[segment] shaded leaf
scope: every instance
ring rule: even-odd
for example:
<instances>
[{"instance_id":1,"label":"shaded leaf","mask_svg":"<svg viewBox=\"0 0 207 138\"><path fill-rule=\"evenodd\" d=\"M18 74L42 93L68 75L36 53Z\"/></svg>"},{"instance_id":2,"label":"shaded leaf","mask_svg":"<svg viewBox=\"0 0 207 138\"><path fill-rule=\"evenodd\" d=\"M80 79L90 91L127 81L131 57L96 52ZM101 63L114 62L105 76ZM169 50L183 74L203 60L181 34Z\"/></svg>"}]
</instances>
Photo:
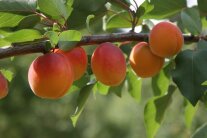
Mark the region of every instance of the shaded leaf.
<instances>
[{"instance_id":1,"label":"shaded leaf","mask_svg":"<svg viewBox=\"0 0 207 138\"><path fill-rule=\"evenodd\" d=\"M25 16L21 15L22 14L17 14L4 12L0 12L0 22L1 20L0 24L0 28L9 27L14 27L18 25L19 23Z\"/></svg>"},{"instance_id":2,"label":"shaded leaf","mask_svg":"<svg viewBox=\"0 0 207 138\"><path fill-rule=\"evenodd\" d=\"M124 87L125 81L124 81L118 86L113 86L109 88L109 93L113 93L117 95L118 97L122 97L122 92Z\"/></svg>"},{"instance_id":3,"label":"shaded leaf","mask_svg":"<svg viewBox=\"0 0 207 138\"><path fill-rule=\"evenodd\" d=\"M148 138L153 138L157 132L163 120L165 112L167 108L171 102L172 95L176 88L176 87L171 85L170 87L169 85L168 94L166 95L164 95L156 97L151 98L147 103L144 110L144 116L145 126Z\"/></svg>"},{"instance_id":4,"label":"shaded leaf","mask_svg":"<svg viewBox=\"0 0 207 138\"><path fill-rule=\"evenodd\" d=\"M201 85L203 82L207 80L207 71L206 73L207 67L207 62L206 60L207 56L206 51L207 53L207 48L201 48L203 49L191 50L186 50L178 54L175 60L176 64L176 67L172 74L173 78L173 80L177 85L182 94L191 102L191 104L195 106L199 99L203 96L206 89L206 87Z\"/></svg>"},{"instance_id":5,"label":"shaded leaf","mask_svg":"<svg viewBox=\"0 0 207 138\"><path fill-rule=\"evenodd\" d=\"M126 79L127 77L128 87L128 91L134 99L138 102L139 102L141 98L141 94L142 82L141 78L137 77L137 75L133 72L131 68L129 69L128 70L127 76Z\"/></svg>"},{"instance_id":6,"label":"shaded leaf","mask_svg":"<svg viewBox=\"0 0 207 138\"><path fill-rule=\"evenodd\" d=\"M100 82L97 82L96 85L96 89L99 93L103 95L107 95L109 91L109 89L110 87L105 85Z\"/></svg>"},{"instance_id":7,"label":"shaded leaf","mask_svg":"<svg viewBox=\"0 0 207 138\"><path fill-rule=\"evenodd\" d=\"M174 15L178 13L184 8L186 7L186 0L151 0L150 2L153 6L154 4L154 9L145 15L144 16L143 18L154 19L160 19L167 18Z\"/></svg>"},{"instance_id":8,"label":"shaded leaf","mask_svg":"<svg viewBox=\"0 0 207 138\"><path fill-rule=\"evenodd\" d=\"M36 0L1 0L0 3L0 11L9 12L13 11L28 12L35 12L36 10Z\"/></svg>"},{"instance_id":9,"label":"shaded leaf","mask_svg":"<svg viewBox=\"0 0 207 138\"><path fill-rule=\"evenodd\" d=\"M183 10L182 9L181 15L181 19L183 24L185 28L187 28L188 31L193 34L200 34L202 30L202 26L199 12L197 8L193 7L194 8L187 8Z\"/></svg>"},{"instance_id":10,"label":"shaded leaf","mask_svg":"<svg viewBox=\"0 0 207 138\"><path fill-rule=\"evenodd\" d=\"M45 33L45 35L48 39L49 38L50 41L53 47L54 47L58 44L59 38L58 33L54 31L49 31Z\"/></svg>"},{"instance_id":11,"label":"shaded leaf","mask_svg":"<svg viewBox=\"0 0 207 138\"><path fill-rule=\"evenodd\" d=\"M94 84L89 84L91 85L88 85L82 88L78 97L77 101L77 105L76 110L74 114L74 115L71 116L72 123L74 127L76 126L78 119L82 112L89 96L94 86Z\"/></svg>"}]
</instances>

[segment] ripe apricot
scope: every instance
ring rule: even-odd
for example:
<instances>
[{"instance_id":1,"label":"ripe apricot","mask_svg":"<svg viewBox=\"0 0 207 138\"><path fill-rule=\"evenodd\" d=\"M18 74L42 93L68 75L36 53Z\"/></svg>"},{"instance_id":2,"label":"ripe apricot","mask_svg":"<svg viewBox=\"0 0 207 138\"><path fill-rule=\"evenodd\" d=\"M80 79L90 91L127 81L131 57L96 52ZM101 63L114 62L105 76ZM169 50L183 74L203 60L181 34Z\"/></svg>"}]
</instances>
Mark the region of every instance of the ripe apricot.
<instances>
[{"instance_id":1,"label":"ripe apricot","mask_svg":"<svg viewBox=\"0 0 207 138\"><path fill-rule=\"evenodd\" d=\"M1 99L7 96L8 94L8 83L4 76L0 73L0 99Z\"/></svg>"},{"instance_id":2,"label":"ripe apricot","mask_svg":"<svg viewBox=\"0 0 207 138\"><path fill-rule=\"evenodd\" d=\"M108 43L103 43L98 46L95 50L92 56L91 61L91 67L93 72L97 79L97 80L106 85L111 86L116 86L120 84L125 78L126 74L126 64L124 56L121 50L117 47L111 43L107 42Z\"/></svg>"},{"instance_id":3,"label":"ripe apricot","mask_svg":"<svg viewBox=\"0 0 207 138\"><path fill-rule=\"evenodd\" d=\"M59 49L55 50L55 53L60 53L65 54L65 55L71 64L72 70L73 68L74 76L74 80L77 80L81 78L85 72L87 68L87 66L88 60L87 55L84 49L80 47L76 47L71 50L67 51L63 51Z\"/></svg>"},{"instance_id":4,"label":"ripe apricot","mask_svg":"<svg viewBox=\"0 0 207 138\"><path fill-rule=\"evenodd\" d=\"M48 53L35 59L32 63L29 68L28 74L28 78L29 84L34 94L42 98L52 99L56 99L61 97L65 95L67 91L70 87L73 82L73 72L71 66L64 55L55 53Z\"/></svg>"},{"instance_id":5,"label":"ripe apricot","mask_svg":"<svg viewBox=\"0 0 207 138\"><path fill-rule=\"evenodd\" d=\"M182 33L179 28L172 23L168 22L161 22L154 26L150 33L149 40L149 45L151 49L152 52L156 55L162 57L170 57L176 54L181 50L184 40L182 34Z\"/></svg>"},{"instance_id":6,"label":"ripe apricot","mask_svg":"<svg viewBox=\"0 0 207 138\"><path fill-rule=\"evenodd\" d=\"M134 46L130 54L129 60L132 68L137 75L143 78L150 77L151 77L157 74L161 69L164 63L164 58L154 55L151 51L148 45L149 44L145 42L141 42Z\"/></svg>"}]
</instances>

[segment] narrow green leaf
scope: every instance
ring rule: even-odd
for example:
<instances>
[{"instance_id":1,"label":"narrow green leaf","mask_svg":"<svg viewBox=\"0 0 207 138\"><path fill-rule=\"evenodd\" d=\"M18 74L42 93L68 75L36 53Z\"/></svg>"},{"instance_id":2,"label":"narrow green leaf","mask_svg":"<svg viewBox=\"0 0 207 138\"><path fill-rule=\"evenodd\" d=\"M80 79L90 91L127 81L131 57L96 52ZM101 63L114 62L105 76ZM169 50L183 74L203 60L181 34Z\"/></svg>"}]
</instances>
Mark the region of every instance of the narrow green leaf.
<instances>
[{"instance_id":1,"label":"narrow green leaf","mask_svg":"<svg viewBox=\"0 0 207 138\"><path fill-rule=\"evenodd\" d=\"M0 11L7 12L17 12L15 11L24 12L35 12L36 10L36 0L1 0L0 3Z\"/></svg>"},{"instance_id":2,"label":"narrow green leaf","mask_svg":"<svg viewBox=\"0 0 207 138\"><path fill-rule=\"evenodd\" d=\"M68 50L72 48L73 48L74 45L81 40L82 36L80 32L75 30L70 30L62 32L59 36L59 43L58 43L60 48L63 50Z\"/></svg>"},{"instance_id":3,"label":"narrow green leaf","mask_svg":"<svg viewBox=\"0 0 207 138\"><path fill-rule=\"evenodd\" d=\"M185 114L184 112L185 118L185 123L188 129L189 128L190 129L193 119L194 116L197 110L197 108L198 106L195 107L191 105L191 103L189 101L185 100L184 102L185 110Z\"/></svg>"},{"instance_id":4,"label":"narrow green leaf","mask_svg":"<svg viewBox=\"0 0 207 138\"><path fill-rule=\"evenodd\" d=\"M33 40L42 38L42 36L40 32L36 30L30 29L24 29L17 31L13 33L12 33L3 39L9 42L16 43L20 42L33 41Z\"/></svg>"},{"instance_id":5,"label":"narrow green leaf","mask_svg":"<svg viewBox=\"0 0 207 138\"><path fill-rule=\"evenodd\" d=\"M141 94L142 82L141 78L137 77L137 75L133 72L131 68L129 69L128 70L127 76L126 79L127 77L128 86L128 90L132 97L138 102L139 102L141 98Z\"/></svg>"},{"instance_id":6,"label":"narrow green leaf","mask_svg":"<svg viewBox=\"0 0 207 138\"><path fill-rule=\"evenodd\" d=\"M13 76L13 72L12 72L9 70L1 69L0 71L9 82L12 80Z\"/></svg>"},{"instance_id":7,"label":"narrow green leaf","mask_svg":"<svg viewBox=\"0 0 207 138\"><path fill-rule=\"evenodd\" d=\"M0 12L0 28L9 27L14 27L18 25L19 23L25 16L21 15L22 14L17 14L4 12Z\"/></svg>"},{"instance_id":8,"label":"narrow green leaf","mask_svg":"<svg viewBox=\"0 0 207 138\"><path fill-rule=\"evenodd\" d=\"M196 130L194 134L193 133L192 138L206 138L207 136L207 123L204 124Z\"/></svg>"},{"instance_id":9,"label":"narrow green leaf","mask_svg":"<svg viewBox=\"0 0 207 138\"><path fill-rule=\"evenodd\" d=\"M202 30L202 25L200 15L198 9L195 7L191 8L187 8L183 10L182 10L181 14L181 18L182 22L184 24L184 28L185 26L189 32L190 30L190 33L195 34L200 34Z\"/></svg>"},{"instance_id":10,"label":"narrow green leaf","mask_svg":"<svg viewBox=\"0 0 207 138\"><path fill-rule=\"evenodd\" d=\"M88 98L94 86L94 84L89 84L91 85L88 85L82 88L79 95L77 101L77 105L76 110L74 114L74 115L71 116L72 123L74 127L75 127L80 116L84 108Z\"/></svg>"},{"instance_id":11,"label":"narrow green leaf","mask_svg":"<svg viewBox=\"0 0 207 138\"><path fill-rule=\"evenodd\" d=\"M25 29L34 28L35 25L40 22L41 18L40 20L40 16L34 14L30 14L32 15L29 15L25 17L20 21L18 25L18 29Z\"/></svg>"},{"instance_id":12,"label":"narrow green leaf","mask_svg":"<svg viewBox=\"0 0 207 138\"><path fill-rule=\"evenodd\" d=\"M145 126L148 138L154 138L154 137L158 130L163 120L165 112L167 108L171 102L172 95L176 88L175 86L169 86L168 92L169 91L167 95L164 95L156 97L151 98L147 103L144 110L144 116Z\"/></svg>"}]
</instances>

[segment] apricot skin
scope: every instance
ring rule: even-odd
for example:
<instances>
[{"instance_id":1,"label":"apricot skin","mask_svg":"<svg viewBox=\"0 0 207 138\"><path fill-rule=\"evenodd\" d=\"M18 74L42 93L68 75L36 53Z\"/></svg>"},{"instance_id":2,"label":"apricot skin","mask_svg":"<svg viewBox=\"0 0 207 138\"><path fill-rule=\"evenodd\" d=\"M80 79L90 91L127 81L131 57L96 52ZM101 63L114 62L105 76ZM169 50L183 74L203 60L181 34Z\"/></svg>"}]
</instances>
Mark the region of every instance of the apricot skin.
<instances>
[{"instance_id":1,"label":"apricot skin","mask_svg":"<svg viewBox=\"0 0 207 138\"><path fill-rule=\"evenodd\" d=\"M54 52L57 53L65 54L65 55L70 63L72 68L73 68L74 76L74 80L77 80L81 78L84 74L87 68L87 66L88 60L87 55L84 49L80 47L76 47L71 50L67 51L66 52L59 49Z\"/></svg>"},{"instance_id":2,"label":"apricot skin","mask_svg":"<svg viewBox=\"0 0 207 138\"><path fill-rule=\"evenodd\" d=\"M130 54L129 60L132 68L137 75L143 78L151 77L157 74L161 69L164 63L164 58L162 58L153 54L150 50L148 43L145 42L141 42L134 46Z\"/></svg>"},{"instance_id":3,"label":"apricot skin","mask_svg":"<svg viewBox=\"0 0 207 138\"><path fill-rule=\"evenodd\" d=\"M181 49L184 41L182 34L182 33L178 27L173 24L169 22L161 22L154 26L150 33L149 40L149 44L152 52L156 55L162 57L169 57L173 56L178 53Z\"/></svg>"},{"instance_id":4,"label":"apricot skin","mask_svg":"<svg viewBox=\"0 0 207 138\"><path fill-rule=\"evenodd\" d=\"M61 54L52 53L48 53L44 55L39 57L33 61L29 68L28 74L28 78L29 84L34 94L42 98L51 99L57 99L65 95L68 89L69 89L73 82L73 73L70 65L65 56Z\"/></svg>"},{"instance_id":5,"label":"apricot skin","mask_svg":"<svg viewBox=\"0 0 207 138\"><path fill-rule=\"evenodd\" d=\"M8 95L8 83L4 76L0 73L0 99L2 99Z\"/></svg>"},{"instance_id":6,"label":"apricot skin","mask_svg":"<svg viewBox=\"0 0 207 138\"><path fill-rule=\"evenodd\" d=\"M103 43L98 46L95 50L92 56L91 61L91 67L93 72L96 77L97 80L106 85L111 86L116 86L120 84L125 78L126 74L126 62L123 54L121 50L117 47L111 43L107 42L108 43Z\"/></svg>"}]
</instances>

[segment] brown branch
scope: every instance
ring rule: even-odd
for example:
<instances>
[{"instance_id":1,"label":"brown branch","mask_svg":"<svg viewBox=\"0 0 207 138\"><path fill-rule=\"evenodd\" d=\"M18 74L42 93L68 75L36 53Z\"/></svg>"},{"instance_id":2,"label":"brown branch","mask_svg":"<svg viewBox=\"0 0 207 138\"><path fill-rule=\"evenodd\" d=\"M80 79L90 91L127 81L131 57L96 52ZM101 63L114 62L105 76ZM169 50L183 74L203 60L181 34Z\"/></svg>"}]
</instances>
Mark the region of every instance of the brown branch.
<instances>
[{"instance_id":1,"label":"brown branch","mask_svg":"<svg viewBox=\"0 0 207 138\"><path fill-rule=\"evenodd\" d=\"M111 34L101 35L83 36L81 40L81 41L76 44L76 46L82 46L99 44L105 42L116 42L135 41L148 41L148 34L142 33L122 33L118 34ZM28 54L35 53L45 53L47 48L46 45L46 41L48 40L41 40L43 41L35 42L36 43L32 42L15 44L15 46L5 47L7 48L0 48L0 59L15 56ZM197 36L187 35L183 34L185 42L197 42L202 39L207 41L207 36Z\"/></svg>"}]
</instances>

